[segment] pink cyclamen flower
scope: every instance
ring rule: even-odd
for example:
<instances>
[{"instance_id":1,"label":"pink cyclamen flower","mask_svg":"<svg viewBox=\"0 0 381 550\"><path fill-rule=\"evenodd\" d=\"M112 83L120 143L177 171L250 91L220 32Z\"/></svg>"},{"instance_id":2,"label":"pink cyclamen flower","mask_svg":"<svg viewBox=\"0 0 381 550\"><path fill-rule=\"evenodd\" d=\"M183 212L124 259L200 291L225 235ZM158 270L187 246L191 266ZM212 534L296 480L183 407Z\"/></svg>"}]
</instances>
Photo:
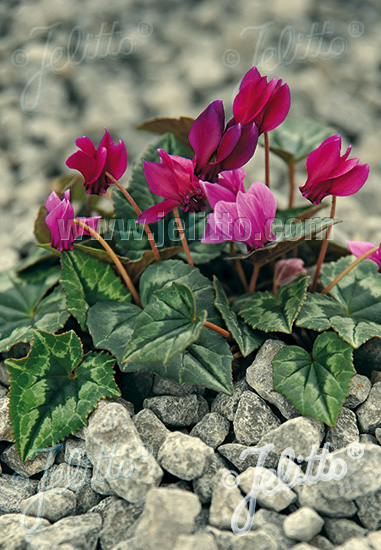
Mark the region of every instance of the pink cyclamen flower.
<instances>
[{"instance_id":1,"label":"pink cyclamen flower","mask_svg":"<svg viewBox=\"0 0 381 550\"><path fill-rule=\"evenodd\" d=\"M277 287L286 285L297 279L300 275L308 273L304 267L304 263L302 259L296 258L292 258L290 259L280 260L276 262L274 270L274 285Z\"/></svg>"},{"instance_id":2,"label":"pink cyclamen flower","mask_svg":"<svg viewBox=\"0 0 381 550\"><path fill-rule=\"evenodd\" d=\"M136 220L137 223L151 223L156 222L175 208L179 207L185 211L196 212L200 212L206 208L206 201L200 180L195 176L194 171L193 160L169 154L164 149L158 149L160 159L160 163L143 161L145 175L150 189L153 193L166 199L162 202L151 207L144 211Z\"/></svg>"},{"instance_id":3,"label":"pink cyclamen flower","mask_svg":"<svg viewBox=\"0 0 381 550\"><path fill-rule=\"evenodd\" d=\"M222 200L228 202L235 202L238 191L244 192L244 186L243 182L246 175L245 169L241 168L235 170L225 171L220 174L216 183L205 182L201 182L202 188L203 188L207 199L212 209L214 209L216 203Z\"/></svg>"},{"instance_id":4,"label":"pink cyclamen flower","mask_svg":"<svg viewBox=\"0 0 381 550\"><path fill-rule=\"evenodd\" d=\"M106 174L108 171L117 181L124 173L127 166L127 153L125 143L121 140L116 145L105 127L105 133L97 149L89 138L85 136L78 138L75 143L80 148L67 159L66 164L69 168L75 169L82 173L84 179L83 183L86 189L86 193L101 195L105 193L108 188L113 182Z\"/></svg>"},{"instance_id":5,"label":"pink cyclamen flower","mask_svg":"<svg viewBox=\"0 0 381 550\"><path fill-rule=\"evenodd\" d=\"M275 198L270 189L265 184L258 182L254 182L250 187L246 193L238 191L235 202L220 201L215 205L213 213L208 215L208 222L202 242L209 243L217 243L227 241L242 242L246 244L248 252L263 247L266 243L274 241L275 237L271 230L271 226L274 219L277 207Z\"/></svg>"},{"instance_id":6,"label":"pink cyclamen flower","mask_svg":"<svg viewBox=\"0 0 381 550\"><path fill-rule=\"evenodd\" d=\"M361 256L370 250L376 247L373 243L364 241L347 241L348 246L352 254L357 257ZM381 243L378 250L370 255L366 258L375 261L379 267L378 272L381 272Z\"/></svg>"},{"instance_id":7,"label":"pink cyclamen flower","mask_svg":"<svg viewBox=\"0 0 381 550\"><path fill-rule=\"evenodd\" d=\"M48 212L45 218L45 222L51 233L51 246L62 252L66 250L73 250L73 244L76 238L89 234L84 228L74 223L74 219L80 220L96 231L101 216L87 218L85 217L74 218L74 209L70 202L70 188L64 192L64 198L61 200L56 192L52 191L45 202L45 206Z\"/></svg>"},{"instance_id":8,"label":"pink cyclamen flower","mask_svg":"<svg viewBox=\"0 0 381 550\"><path fill-rule=\"evenodd\" d=\"M314 204L320 204L323 198L329 195L338 196L346 196L354 194L360 189L368 178L369 170L368 164L359 164L359 158L348 159L352 146L350 145L344 155L340 156L341 148L341 135L335 135L328 138L315 150L310 153L307 159L306 164L308 176L307 182L299 188L303 196L309 200Z\"/></svg>"},{"instance_id":9,"label":"pink cyclamen flower","mask_svg":"<svg viewBox=\"0 0 381 550\"><path fill-rule=\"evenodd\" d=\"M262 77L256 67L252 67L243 78L240 87L239 91L233 102L233 113L235 122L245 125L254 122L258 128L259 134L270 131L280 125L284 120L289 112L291 100L289 88L287 84L282 84L282 80L273 79L267 83L267 76Z\"/></svg>"},{"instance_id":10,"label":"pink cyclamen flower","mask_svg":"<svg viewBox=\"0 0 381 550\"><path fill-rule=\"evenodd\" d=\"M189 141L195 153L194 162L195 166L194 173L203 180L213 182L217 181L218 174L225 170L233 170L241 167L248 162L253 155L256 148L258 137L258 130L254 122L244 125L231 119L225 129L225 117L223 104L221 100L216 100L211 103L194 121L189 134Z\"/></svg>"}]
</instances>

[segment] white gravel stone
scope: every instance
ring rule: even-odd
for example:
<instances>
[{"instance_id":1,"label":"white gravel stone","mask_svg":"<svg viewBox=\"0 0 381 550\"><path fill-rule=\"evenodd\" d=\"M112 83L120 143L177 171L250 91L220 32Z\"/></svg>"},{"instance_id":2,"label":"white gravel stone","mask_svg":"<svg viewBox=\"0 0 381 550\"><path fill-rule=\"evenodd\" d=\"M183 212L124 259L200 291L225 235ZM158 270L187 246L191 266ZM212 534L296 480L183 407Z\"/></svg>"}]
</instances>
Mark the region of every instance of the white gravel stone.
<instances>
[{"instance_id":1,"label":"white gravel stone","mask_svg":"<svg viewBox=\"0 0 381 550\"><path fill-rule=\"evenodd\" d=\"M284 522L284 530L286 535L299 541L308 542L316 535L320 532L324 524L324 519L311 508L307 507L302 507L288 516L286 518Z\"/></svg>"}]
</instances>

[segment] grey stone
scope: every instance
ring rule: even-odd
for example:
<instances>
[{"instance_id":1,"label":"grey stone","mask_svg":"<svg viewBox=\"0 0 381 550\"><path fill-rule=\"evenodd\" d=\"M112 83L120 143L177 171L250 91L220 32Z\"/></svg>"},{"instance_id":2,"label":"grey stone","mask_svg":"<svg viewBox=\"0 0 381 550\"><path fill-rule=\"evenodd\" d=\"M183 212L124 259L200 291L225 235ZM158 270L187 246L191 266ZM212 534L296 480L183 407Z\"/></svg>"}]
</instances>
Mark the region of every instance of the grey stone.
<instances>
[{"instance_id":1,"label":"grey stone","mask_svg":"<svg viewBox=\"0 0 381 550\"><path fill-rule=\"evenodd\" d=\"M324 520L316 511L309 507L302 507L285 518L284 525L283 525L286 536L299 541L308 542L321 531L324 524Z\"/></svg>"},{"instance_id":2,"label":"grey stone","mask_svg":"<svg viewBox=\"0 0 381 550\"><path fill-rule=\"evenodd\" d=\"M268 339L261 347L253 363L246 371L246 381L263 399L276 407L286 419L294 418L302 415L287 398L281 393L274 391L273 386L273 372L272 361L277 353L286 346L282 341Z\"/></svg>"},{"instance_id":3,"label":"grey stone","mask_svg":"<svg viewBox=\"0 0 381 550\"><path fill-rule=\"evenodd\" d=\"M333 550L334 547L330 541L325 537L321 535L316 535L310 542L313 548L317 548L320 550Z\"/></svg>"},{"instance_id":4,"label":"grey stone","mask_svg":"<svg viewBox=\"0 0 381 550\"><path fill-rule=\"evenodd\" d=\"M169 427L186 427L197 423L203 416L209 412L207 402L201 397L194 394L182 397L168 396L158 396L145 399L143 404L145 408L151 409L164 424Z\"/></svg>"},{"instance_id":5,"label":"grey stone","mask_svg":"<svg viewBox=\"0 0 381 550\"><path fill-rule=\"evenodd\" d=\"M214 454L212 448L207 445L197 438L177 432L169 433L159 451L158 457L158 461L162 468L179 478L185 480L190 481L199 477L203 474L208 461Z\"/></svg>"},{"instance_id":6,"label":"grey stone","mask_svg":"<svg viewBox=\"0 0 381 550\"><path fill-rule=\"evenodd\" d=\"M143 502L147 493L151 488L160 484L163 473L153 456L146 451L128 411L120 403L111 403L95 411L89 421L86 442L86 452L94 467L92 482L92 487L98 490L100 486L103 490L108 486L111 492L133 503L139 504ZM107 494L106 490L103 494Z\"/></svg>"},{"instance_id":7,"label":"grey stone","mask_svg":"<svg viewBox=\"0 0 381 550\"><path fill-rule=\"evenodd\" d=\"M177 489L159 488L153 488L148 492L143 512L138 522L134 536L134 543L137 550L166 550L173 547L179 535L184 534L191 534L195 527L195 520L201 509L201 505L197 496L191 493Z\"/></svg>"},{"instance_id":8,"label":"grey stone","mask_svg":"<svg viewBox=\"0 0 381 550\"><path fill-rule=\"evenodd\" d=\"M180 535L177 539L173 550L218 550L217 545L214 538L212 534L206 533L197 533L193 535Z\"/></svg>"},{"instance_id":9,"label":"grey stone","mask_svg":"<svg viewBox=\"0 0 381 550\"><path fill-rule=\"evenodd\" d=\"M243 501L244 498L237 487L235 478L229 470L225 469L221 469L214 475L213 486L213 490L209 518L210 525L222 529L232 529L232 525L233 515L238 506L242 505L242 510L236 520L239 528L243 528L248 516L248 509L246 505Z\"/></svg>"},{"instance_id":10,"label":"grey stone","mask_svg":"<svg viewBox=\"0 0 381 550\"><path fill-rule=\"evenodd\" d=\"M341 499L349 501L375 492L381 490L381 447L371 444L367 444L358 449L359 454L353 454L353 448L350 447L338 450L328 456L326 463L327 468L332 467L336 474L342 470L342 461L346 462L346 472L342 479L331 479L327 481L318 482L321 493L328 499Z\"/></svg>"},{"instance_id":11,"label":"grey stone","mask_svg":"<svg viewBox=\"0 0 381 550\"><path fill-rule=\"evenodd\" d=\"M28 550L51 550L52 546L59 548L59 544L71 544L79 550L96 550L99 535L102 525L102 520L99 514L88 514L67 517L29 537L28 542Z\"/></svg>"},{"instance_id":12,"label":"grey stone","mask_svg":"<svg viewBox=\"0 0 381 550\"><path fill-rule=\"evenodd\" d=\"M207 444L215 449L217 447L222 444L229 432L230 428L230 424L227 419L218 413L208 413L197 423L191 431L189 435L197 437Z\"/></svg>"},{"instance_id":13,"label":"grey stone","mask_svg":"<svg viewBox=\"0 0 381 550\"><path fill-rule=\"evenodd\" d=\"M74 466L64 463L57 465L53 465L50 469L45 472L38 485L38 491L46 491L50 489L61 488L69 489L75 493L77 503L76 514L81 514L86 512L101 501L101 495L95 492L91 487L91 473L89 469Z\"/></svg>"},{"instance_id":14,"label":"grey stone","mask_svg":"<svg viewBox=\"0 0 381 550\"><path fill-rule=\"evenodd\" d=\"M6 474L0 474L0 513L12 514L21 512L21 504L23 500L35 494L37 489L38 482L30 479L19 476L13 476Z\"/></svg>"},{"instance_id":15,"label":"grey stone","mask_svg":"<svg viewBox=\"0 0 381 550\"><path fill-rule=\"evenodd\" d=\"M373 436L369 434L360 434L359 441L361 444L365 444L369 443L371 444L378 445L379 443L377 439Z\"/></svg>"},{"instance_id":16,"label":"grey stone","mask_svg":"<svg viewBox=\"0 0 381 550\"><path fill-rule=\"evenodd\" d=\"M92 465L86 454L85 447L85 442L81 439L70 438L65 441L65 450L64 459L67 464L76 466L84 468L92 468Z\"/></svg>"},{"instance_id":17,"label":"grey stone","mask_svg":"<svg viewBox=\"0 0 381 550\"><path fill-rule=\"evenodd\" d=\"M231 443L229 444L225 444L218 447L218 452L229 461L241 472L251 466L256 467L259 459L264 463L262 465L267 468L276 468L279 460L279 454L271 452L265 453L262 451L261 447L247 446L236 443ZM264 456L264 462L261 457ZM244 459L239 457L244 456ZM242 453L246 453L243 456Z\"/></svg>"},{"instance_id":18,"label":"grey stone","mask_svg":"<svg viewBox=\"0 0 381 550\"><path fill-rule=\"evenodd\" d=\"M15 445L11 445L1 455L1 460L20 475L26 477L32 476L38 473L48 470L53 464L55 459L56 449L53 448L39 453L24 463L21 461Z\"/></svg>"},{"instance_id":19,"label":"grey stone","mask_svg":"<svg viewBox=\"0 0 381 550\"><path fill-rule=\"evenodd\" d=\"M147 449L152 449L152 454L156 459L159 450L166 437L169 432L163 423L159 419L151 409L143 409L133 419L138 432L144 444L146 445Z\"/></svg>"},{"instance_id":20,"label":"grey stone","mask_svg":"<svg viewBox=\"0 0 381 550\"><path fill-rule=\"evenodd\" d=\"M4 362L0 361L0 384L6 387L9 387L10 383L9 378L9 372Z\"/></svg>"},{"instance_id":21,"label":"grey stone","mask_svg":"<svg viewBox=\"0 0 381 550\"><path fill-rule=\"evenodd\" d=\"M366 539L371 548L371 550L381 550L381 531L376 531L378 532L373 532L368 534L367 539Z\"/></svg>"},{"instance_id":22,"label":"grey stone","mask_svg":"<svg viewBox=\"0 0 381 550\"><path fill-rule=\"evenodd\" d=\"M371 389L368 397L364 403L357 408L356 412L359 423L360 431L368 433L374 433L375 429L381 427L381 382L377 382Z\"/></svg>"},{"instance_id":23,"label":"grey stone","mask_svg":"<svg viewBox=\"0 0 381 550\"><path fill-rule=\"evenodd\" d=\"M291 548L293 549L291 550L315 550L316 546L314 546L308 543L304 542L297 544Z\"/></svg>"},{"instance_id":24,"label":"grey stone","mask_svg":"<svg viewBox=\"0 0 381 550\"><path fill-rule=\"evenodd\" d=\"M225 459L216 452L208 461L204 470L203 474L198 478L192 481L193 490L199 498L202 504L210 503L213 491L213 482L216 472L222 468L227 468L227 463Z\"/></svg>"},{"instance_id":25,"label":"grey stone","mask_svg":"<svg viewBox=\"0 0 381 550\"><path fill-rule=\"evenodd\" d=\"M371 383L368 377L358 374L352 377L348 394L346 399L343 406L350 409L354 409L366 400L370 392L371 388Z\"/></svg>"},{"instance_id":26,"label":"grey stone","mask_svg":"<svg viewBox=\"0 0 381 550\"><path fill-rule=\"evenodd\" d=\"M120 498L111 496L106 498L89 511L92 513L97 513L101 515L103 521L100 536L100 545L103 550L109 550L113 548L120 542L133 536L133 529L144 508L139 505L132 504Z\"/></svg>"},{"instance_id":27,"label":"grey stone","mask_svg":"<svg viewBox=\"0 0 381 550\"><path fill-rule=\"evenodd\" d=\"M154 376L154 380L153 384L152 393L157 396L161 395L182 396L193 394L203 395L206 389L202 387L195 384L177 384L169 380L162 378L158 376Z\"/></svg>"},{"instance_id":28,"label":"grey stone","mask_svg":"<svg viewBox=\"0 0 381 550\"><path fill-rule=\"evenodd\" d=\"M217 529L217 528L210 525L206 525L205 532L212 534L217 544L218 550L232 550L234 542L239 537L236 535L230 531L226 530Z\"/></svg>"},{"instance_id":29,"label":"grey stone","mask_svg":"<svg viewBox=\"0 0 381 550\"><path fill-rule=\"evenodd\" d=\"M303 485L295 485L294 488L298 495L298 501L301 506L308 506L313 508L320 513L326 516L338 518L351 517L355 515L357 511L356 504L352 501L347 501L340 498L334 499L328 498L321 494L321 483L307 483Z\"/></svg>"},{"instance_id":30,"label":"grey stone","mask_svg":"<svg viewBox=\"0 0 381 550\"><path fill-rule=\"evenodd\" d=\"M226 420L233 421L234 417L241 397L244 392L250 390L250 388L245 379L241 379L233 384L233 393L231 396L221 393L218 394L214 400L211 406L211 412L216 412L228 419Z\"/></svg>"},{"instance_id":31,"label":"grey stone","mask_svg":"<svg viewBox=\"0 0 381 550\"><path fill-rule=\"evenodd\" d=\"M329 446L330 452L347 446L348 444L359 441L359 431L357 425L356 416L354 412L347 408L343 407L338 417L336 424L334 428L329 428L325 439L326 443L329 443L330 447Z\"/></svg>"},{"instance_id":32,"label":"grey stone","mask_svg":"<svg viewBox=\"0 0 381 550\"><path fill-rule=\"evenodd\" d=\"M375 437L378 443L381 444L381 428L376 428L375 433Z\"/></svg>"},{"instance_id":33,"label":"grey stone","mask_svg":"<svg viewBox=\"0 0 381 550\"><path fill-rule=\"evenodd\" d=\"M29 534L41 530L50 525L47 520L38 517L38 519L22 515L22 514L11 513L0 516L0 531L1 535L0 540L0 550L22 550L26 549L27 542Z\"/></svg>"},{"instance_id":34,"label":"grey stone","mask_svg":"<svg viewBox=\"0 0 381 550\"><path fill-rule=\"evenodd\" d=\"M13 442L13 436L9 418L9 397L2 397L0 400L0 441L4 441Z\"/></svg>"},{"instance_id":35,"label":"grey stone","mask_svg":"<svg viewBox=\"0 0 381 550\"><path fill-rule=\"evenodd\" d=\"M0 384L0 399L7 396L8 392L8 388L7 388L4 386Z\"/></svg>"},{"instance_id":36,"label":"grey stone","mask_svg":"<svg viewBox=\"0 0 381 550\"><path fill-rule=\"evenodd\" d=\"M255 514L253 521L253 527L255 530L262 529L272 536L277 542L279 550L287 550L295 545L297 541L286 536L283 526L286 516L277 512L264 509L259 509Z\"/></svg>"},{"instance_id":37,"label":"grey stone","mask_svg":"<svg viewBox=\"0 0 381 550\"><path fill-rule=\"evenodd\" d=\"M381 490L376 492L371 493L365 496L359 497L355 501L356 505L358 506L358 510L357 514L360 521L367 529L372 530L379 530L381 527Z\"/></svg>"},{"instance_id":38,"label":"grey stone","mask_svg":"<svg viewBox=\"0 0 381 550\"><path fill-rule=\"evenodd\" d=\"M367 530L363 528L353 521L346 519L339 519L327 518L324 525L325 532L330 541L335 545L339 545L344 543L348 540L353 537L364 538L367 534Z\"/></svg>"},{"instance_id":39,"label":"grey stone","mask_svg":"<svg viewBox=\"0 0 381 550\"><path fill-rule=\"evenodd\" d=\"M268 508L278 512L286 508L297 499L297 494L286 485L270 470L259 467L254 468L249 468L239 475L239 482L241 491L245 494L251 493L256 499L258 504L262 507ZM262 488L265 490L260 490Z\"/></svg>"},{"instance_id":40,"label":"grey stone","mask_svg":"<svg viewBox=\"0 0 381 550\"><path fill-rule=\"evenodd\" d=\"M302 456L305 458L309 456L314 445L320 446L325 432L323 423L308 417L299 417L287 421L277 428L272 430L262 437L258 443L259 447L269 444L275 445L273 451L281 454L285 448L292 448L296 456Z\"/></svg>"},{"instance_id":41,"label":"grey stone","mask_svg":"<svg viewBox=\"0 0 381 550\"><path fill-rule=\"evenodd\" d=\"M238 442L245 445L254 445L258 443L265 434L278 427L282 423L279 419L266 404L264 400L252 392L247 391L242 394L235 414L233 423L235 436Z\"/></svg>"},{"instance_id":42,"label":"grey stone","mask_svg":"<svg viewBox=\"0 0 381 550\"><path fill-rule=\"evenodd\" d=\"M20 506L21 512L29 516L42 517L53 523L67 516L75 514L76 508L76 498L74 492L67 489L57 488L36 494L22 501Z\"/></svg>"},{"instance_id":43,"label":"grey stone","mask_svg":"<svg viewBox=\"0 0 381 550\"><path fill-rule=\"evenodd\" d=\"M335 547L335 550L374 550L373 545L372 547L368 544L368 540L364 538L353 537L347 541L343 544Z\"/></svg>"},{"instance_id":44,"label":"grey stone","mask_svg":"<svg viewBox=\"0 0 381 550\"><path fill-rule=\"evenodd\" d=\"M241 537L237 537L234 541L232 546L232 550L278 550L278 544L274 537L262 529L259 529L253 532L249 532Z\"/></svg>"}]
</instances>

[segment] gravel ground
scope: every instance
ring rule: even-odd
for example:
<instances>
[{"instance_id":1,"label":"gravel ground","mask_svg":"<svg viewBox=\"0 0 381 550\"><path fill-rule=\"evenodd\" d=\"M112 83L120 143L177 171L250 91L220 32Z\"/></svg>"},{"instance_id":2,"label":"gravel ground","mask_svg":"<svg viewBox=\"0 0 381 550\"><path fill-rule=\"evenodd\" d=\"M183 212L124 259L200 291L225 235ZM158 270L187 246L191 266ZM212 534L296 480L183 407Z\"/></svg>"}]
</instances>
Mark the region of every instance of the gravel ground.
<instances>
[{"instance_id":1,"label":"gravel ground","mask_svg":"<svg viewBox=\"0 0 381 550\"><path fill-rule=\"evenodd\" d=\"M255 0L209 0L196 2L119 0L109 3L98 0L35 0L21 1L3 0L0 4L0 105L2 192L0 198L1 270L14 265L20 249L32 240L32 227L37 208L49 193L52 178L69 173L64 161L73 150L76 137L85 134L98 143L106 126L115 138L126 140L130 166L153 136L135 131L135 126L148 117L188 115L195 116L213 99L222 98L228 111L241 77L255 63L264 74L283 78L292 88L292 116L311 116L324 123L332 124L354 147L354 154L372 167L367 185L356 197L339 200L338 216L347 221L335 229L334 237L344 242L345 238L381 241L377 195L381 164L379 152L381 99L379 94L381 37L378 26L380 11L379 0L355 1L269 0L265 3ZM281 206L287 201L281 190L286 175L283 164L275 157L272 162L274 187ZM248 166L248 181L263 180L263 155L260 149ZM304 166L299 166L298 183L304 183Z\"/></svg>"}]
</instances>

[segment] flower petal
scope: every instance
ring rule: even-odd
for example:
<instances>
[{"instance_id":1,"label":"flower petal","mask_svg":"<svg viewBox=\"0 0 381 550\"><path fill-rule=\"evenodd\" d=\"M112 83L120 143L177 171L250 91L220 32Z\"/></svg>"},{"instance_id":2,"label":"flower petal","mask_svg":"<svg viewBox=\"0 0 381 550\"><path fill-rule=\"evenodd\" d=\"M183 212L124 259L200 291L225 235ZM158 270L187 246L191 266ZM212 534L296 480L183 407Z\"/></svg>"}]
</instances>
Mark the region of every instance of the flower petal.
<instances>
[{"instance_id":1,"label":"flower petal","mask_svg":"<svg viewBox=\"0 0 381 550\"><path fill-rule=\"evenodd\" d=\"M93 157L95 157L96 153L96 149L92 141L86 136L82 136L75 141L75 143L79 149L80 149L89 155Z\"/></svg>"},{"instance_id":2,"label":"flower petal","mask_svg":"<svg viewBox=\"0 0 381 550\"><path fill-rule=\"evenodd\" d=\"M213 154L216 150L222 137L224 126L224 110L222 100L216 100L211 103L196 119L193 124L189 133L189 141L195 153L197 170L197 174L206 165Z\"/></svg>"},{"instance_id":3,"label":"flower petal","mask_svg":"<svg viewBox=\"0 0 381 550\"><path fill-rule=\"evenodd\" d=\"M151 207L146 210L137 218L136 222L142 224L149 223L153 223L158 221L175 208L181 205L178 200L171 199L167 199L162 202Z\"/></svg>"},{"instance_id":4,"label":"flower petal","mask_svg":"<svg viewBox=\"0 0 381 550\"><path fill-rule=\"evenodd\" d=\"M331 185L330 194L337 196L346 196L354 194L363 186L368 177L369 173L369 168L368 164L358 164L349 172L333 180Z\"/></svg>"},{"instance_id":5,"label":"flower petal","mask_svg":"<svg viewBox=\"0 0 381 550\"><path fill-rule=\"evenodd\" d=\"M96 177L97 171L97 159L82 151L83 150L78 150L71 155L66 161L66 165L70 168L78 170L83 176L86 182L92 181Z\"/></svg>"}]
</instances>

